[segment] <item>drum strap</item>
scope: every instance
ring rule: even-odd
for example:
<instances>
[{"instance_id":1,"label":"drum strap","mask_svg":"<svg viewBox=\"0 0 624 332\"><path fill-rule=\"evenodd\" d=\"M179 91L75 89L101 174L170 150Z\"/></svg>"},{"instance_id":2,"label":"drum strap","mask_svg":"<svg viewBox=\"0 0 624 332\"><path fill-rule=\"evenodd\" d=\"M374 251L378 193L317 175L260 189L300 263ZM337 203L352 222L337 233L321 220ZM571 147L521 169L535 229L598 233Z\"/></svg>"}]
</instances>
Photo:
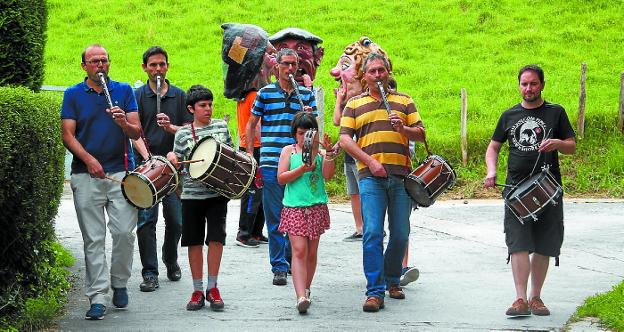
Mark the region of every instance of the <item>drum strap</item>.
<instances>
[{"instance_id":1,"label":"drum strap","mask_svg":"<svg viewBox=\"0 0 624 332\"><path fill-rule=\"evenodd\" d=\"M141 126L140 131L140 136L143 141L146 148L148 154L148 158L151 159L152 157L151 151L150 150L148 141L145 136L143 130Z\"/></svg>"},{"instance_id":2,"label":"drum strap","mask_svg":"<svg viewBox=\"0 0 624 332\"><path fill-rule=\"evenodd\" d=\"M194 141L194 143L197 143L197 138L195 130L194 123L191 123L192 135L192 137Z\"/></svg>"},{"instance_id":3,"label":"drum strap","mask_svg":"<svg viewBox=\"0 0 624 332\"><path fill-rule=\"evenodd\" d=\"M128 143L127 139L128 138L124 139L124 163L126 174L130 173L129 172L128 154Z\"/></svg>"},{"instance_id":4,"label":"drum strap","mask_svg":"<svg viewBox=\"0 0 624 332\"><path fill-rule=\"evenodd\" d=\"M429 156L431 155L428 144L426 140L425 132L423 127L416 127L419 128L421 130L423 137L423 142L425 146L425 149L428 157ZM410 154L409 147L409 141L408 144L406 148L408 158L408 162L406 165L408 168L408 170L411 170L411 159L409 158Z\"/></svg>"}]
</instances>

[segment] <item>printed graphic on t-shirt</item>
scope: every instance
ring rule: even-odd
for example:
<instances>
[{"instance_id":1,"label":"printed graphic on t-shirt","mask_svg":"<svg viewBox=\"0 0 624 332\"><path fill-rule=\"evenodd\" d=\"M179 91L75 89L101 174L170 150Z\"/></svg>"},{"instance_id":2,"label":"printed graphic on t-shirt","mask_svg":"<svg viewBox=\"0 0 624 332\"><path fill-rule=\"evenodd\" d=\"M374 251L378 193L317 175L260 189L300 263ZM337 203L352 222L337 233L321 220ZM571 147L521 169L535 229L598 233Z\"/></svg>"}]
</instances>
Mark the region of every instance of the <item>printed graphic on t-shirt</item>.
<instances>
[{"instance_id":1,"label":"printed graphic on t-shirt","mask_svg":"<svg viewBox=\"0 0 624 332\"><path fill-rule=\"evenodd\" d=\"M532 151L537 151L542 141L545 137L546 125L544 121L533 116L527 116L517 121L512 127L510 132L511 134L511 142L516 146L518 150L525 152Z\"/></svg>"}]
</instances>

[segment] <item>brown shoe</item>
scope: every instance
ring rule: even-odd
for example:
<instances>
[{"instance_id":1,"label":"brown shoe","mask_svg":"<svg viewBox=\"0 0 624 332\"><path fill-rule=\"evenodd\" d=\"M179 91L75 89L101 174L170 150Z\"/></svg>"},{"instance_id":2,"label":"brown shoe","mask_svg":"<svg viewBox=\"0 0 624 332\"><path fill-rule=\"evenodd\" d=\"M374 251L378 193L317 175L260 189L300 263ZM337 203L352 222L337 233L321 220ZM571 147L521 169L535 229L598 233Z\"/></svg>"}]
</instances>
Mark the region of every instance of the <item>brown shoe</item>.
<instances>
[{"instance_id":1,"label":"brown shoe","mask_svg":"<svg viewBox=\"0 0 624 332\"><path fill-rule=\"evenodd\" d=\"M544 304L542 300L538 297L534 297L529 301L529 305L531 313L534 315L542 316L546 316L550 315L550 311L549 310Z\"/></svg>"},{"instance_id":2,"label":"brown shoe","mask_svg":"<svg viewBox=\"0 0 624 332\"><path fill-rule=\"evenodd\" d=\"M506 312L506 315L511 316L529 316L531 313L529 309L529 307L527 303L524 299L520 298L518 298Z\"/></svg>"},{"instance_id":3,"label":"brown shoe","mask_svg":"<svg viewBox=\"0 0 624 332\"><path fill-rule=\"evenodd\" d=\"M389 293L389 297L396 299L405 299L405 294L400 286L396 285L392 286L390 286L388 290Z\"/></svg>"},{"instance_id":4,"label":"brown shoe","mask_svg":"<svg viewBox=\"0 0 624 332\"><path fill-rule=\"evenodd\" d=\"M368 312L376 312L384 308L384 298L382 297L369 296L363 305L363 311Z\"/></svg>"}]
</instances>

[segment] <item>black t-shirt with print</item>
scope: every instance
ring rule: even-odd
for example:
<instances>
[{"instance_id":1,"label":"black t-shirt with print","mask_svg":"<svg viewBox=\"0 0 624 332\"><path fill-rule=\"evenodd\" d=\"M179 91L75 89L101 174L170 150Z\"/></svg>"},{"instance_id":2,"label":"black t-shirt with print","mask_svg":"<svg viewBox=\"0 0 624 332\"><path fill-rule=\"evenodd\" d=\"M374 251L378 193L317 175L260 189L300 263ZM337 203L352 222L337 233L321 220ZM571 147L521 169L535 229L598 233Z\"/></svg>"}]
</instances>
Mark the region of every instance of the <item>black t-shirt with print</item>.
<instances>
[{"instance_id":1,"label":"black t-shirt with print","mask_svg":"<svg viewBox=\"0 0 624 332\"><path fill-rule=\"evenodd\" d=\"M557 151L539 154L538 148L544 139L553 138L564 140L576 136L563 107L545 101L539 108L527 109L518 104L509 109L502 114L493 135L492 140L502 143L509 141L509 154L507 162L507 184L515 184L527 177L535 167L535 173L539 172L546 163L550 166L550 170L561 185L561 176L559 168L558 155ZM538 155L540 160L535 166Z\"/></svg>"}]
</instances>

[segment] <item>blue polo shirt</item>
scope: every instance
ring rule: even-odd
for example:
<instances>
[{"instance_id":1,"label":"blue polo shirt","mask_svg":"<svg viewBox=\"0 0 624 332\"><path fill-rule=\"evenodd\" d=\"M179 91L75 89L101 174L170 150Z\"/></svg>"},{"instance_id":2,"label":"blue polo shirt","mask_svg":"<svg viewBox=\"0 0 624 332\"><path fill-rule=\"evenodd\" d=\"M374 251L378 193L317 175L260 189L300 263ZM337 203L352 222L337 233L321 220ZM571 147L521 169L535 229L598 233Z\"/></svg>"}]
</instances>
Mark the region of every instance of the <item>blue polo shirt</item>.
<instances>
[{"instance_id":1,"label":"blue polo shirt","mask_svg":"<svg viewBox=\"0 0 624 332\"><path fill-rule=\"evenodd\" d=\"M99 94L87 85L86 80L68 88L64 93L60 119L70 119L76 121L75 137L80 142L84 149L98 160L106 173L125 171L124 154L127 149L128 153L129 170L133 169L133 152L128 139L106 110L108 106L104 93ZM126 112L137 112L137 103L132 88L128 84L109 80L108 86L113 104L118 106ZM73 158L72 167L72 173L84 173L88 172L86 164L78 158Z\"/></svg>"},{"instance_id":2,"label":"blue polo shirt","mask_svg":"<svg viewBox=\"0 0 624 332\"><path fill-rule=\"evenodd\" d=\"M301 111L301 107L298 101L295 90L289 95L275 82L263 87L258 93L251 111L254 115L261 117L261 137L260 160L260 167L277 168L281 151L285 146L296 143L291 133L291 122L297 112ZM315 98L313 93L308 89L302 86L298 86L298 90L301 96L304 105L312 107L312 113L317 117L317 111Z\"/></svg>"}]
</instances>

